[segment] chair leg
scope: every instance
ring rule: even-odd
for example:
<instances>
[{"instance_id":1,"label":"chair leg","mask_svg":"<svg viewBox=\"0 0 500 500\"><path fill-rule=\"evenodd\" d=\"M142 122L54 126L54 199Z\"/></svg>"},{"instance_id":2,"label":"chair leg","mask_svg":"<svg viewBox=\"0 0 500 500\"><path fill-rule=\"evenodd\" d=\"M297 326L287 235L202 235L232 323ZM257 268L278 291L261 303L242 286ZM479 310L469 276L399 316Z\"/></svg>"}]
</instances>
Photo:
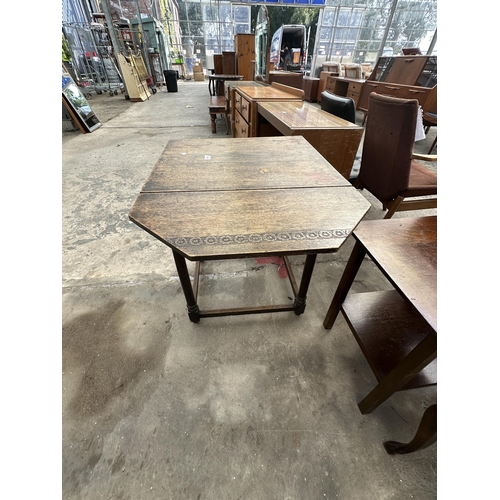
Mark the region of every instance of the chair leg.
<instances>
[{"instance_id":1,"label":"chair leg","mask_svg":"<svg viewBox=\"0 0 500 500\"><path fill-rule=\"evenodd\" d=\"M229 133L229 127L228 114L226 113L224 114L226 126L226 135L230 134Z\"/></svg>"},{"instance_id":2,"label":"chair leg","mask_svg":"<svg viewBox=\"0 0 500 500\"><path fill-rule=\"evenodd\" d=\"M388 211L386 215L385 214L384 219L388 219L392 218L392 217L397 210L400 205L403 201L405 197L399 196L388 206Z\"/></svg>"},{"instance_id":3,"label":"chair leg","mask_svg":"<svg viewBox=\"0 0 500 500\"><path fill-rule=\"evenodd\" d=\"M431 154L433 150L437 143L437 134L428 152L428 154Z\"/></svg>"}]
</instances>

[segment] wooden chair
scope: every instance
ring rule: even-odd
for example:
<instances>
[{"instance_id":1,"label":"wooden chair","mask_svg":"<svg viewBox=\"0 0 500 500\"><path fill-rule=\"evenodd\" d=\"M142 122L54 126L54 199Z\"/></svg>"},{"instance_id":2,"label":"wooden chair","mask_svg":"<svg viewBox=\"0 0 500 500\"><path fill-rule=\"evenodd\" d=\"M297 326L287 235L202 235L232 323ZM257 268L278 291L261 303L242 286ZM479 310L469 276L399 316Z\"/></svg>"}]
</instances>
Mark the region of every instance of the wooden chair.
<instances>
[{"instance_id":1,"label":"wooden chair","mask_svg":"<svg viewBox=\"0 0 500 500\"><path fill-rule=\"evenodd\" d=\"M437 173L416 161L417 157L413 153L417 115L419 103L417 99L403 99L372 93L370 97L370 112L367 119L359 174L354 185L358 188L365 188L382 203L384 209L388 211L384 218L389 219L397 211L437 208ZM426 155L425 160L437 159ZM424 159L423 155L418 155L418 159Z\"/></svg>"},{"instance_id":2,"label":"wooden chair","mask_svg":"<svg viewBox=\"0 0 500 500\"><path fill-rule=\"evenodd\" d=\"M229 129L228 110L226 104L226 100L224 96L210 96L208 105L209 113L211 120L212 133L216 134L216 118L217 114L224 115L226 126L226 134L229 134Z\"/></svg>"},{"instance_id":3,"label":"wooden chair","mask_svg":"<svg viewBox=\"0 0 500 500\"><path fill-rule=\"evenodd\" d=\"M423 123L426 134L428 132L431 126L437 126L437 84L431 90L422 108L423 116ZM437 143L437 133L436 136L427 154L431 154L433 150Z\"/></svg>"}]
</instances>

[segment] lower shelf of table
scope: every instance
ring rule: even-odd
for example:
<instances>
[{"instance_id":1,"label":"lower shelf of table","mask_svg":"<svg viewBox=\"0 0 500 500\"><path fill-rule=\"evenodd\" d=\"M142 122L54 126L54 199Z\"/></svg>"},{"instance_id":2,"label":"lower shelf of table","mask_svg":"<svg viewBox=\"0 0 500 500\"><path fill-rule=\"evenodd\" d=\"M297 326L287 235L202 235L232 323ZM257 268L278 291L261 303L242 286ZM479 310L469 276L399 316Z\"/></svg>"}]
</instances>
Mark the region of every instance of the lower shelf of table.
<instances>
[{"instance_id":1,"label":"lower shelf of table","mask_svg":"<svg viewBox=\"0 0 500 500\"><path fill-rule=\"evenodd\" d=\"M342 312L350 328L378 381L382 380L420 342L429 334L434 334L429 328L416 314L410 306L396 290L348 294L342 306ZM434 360L416 375L403 389L409 389L437 384L437 360Z\"/></svg>"}]
</instances>

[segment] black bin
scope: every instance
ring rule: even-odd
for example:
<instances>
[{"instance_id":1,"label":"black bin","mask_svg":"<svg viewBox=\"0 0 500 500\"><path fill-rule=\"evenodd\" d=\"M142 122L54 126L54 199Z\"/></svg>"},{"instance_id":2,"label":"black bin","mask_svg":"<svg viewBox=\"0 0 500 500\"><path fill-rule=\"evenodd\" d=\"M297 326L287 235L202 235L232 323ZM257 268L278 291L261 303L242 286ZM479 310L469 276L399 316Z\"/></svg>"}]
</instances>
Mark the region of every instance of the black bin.
<instances>
[{"instance_id":1,"label":"black bin","mask_svg":"<svg viewBox=\"0 0 500 500\"><path fill-rule=\"evenodd\" d=\"M177 71L173 70L164 70L164 75L168 92L176 92L178 91L177 78Z\"/></svg>"}]
</instances>

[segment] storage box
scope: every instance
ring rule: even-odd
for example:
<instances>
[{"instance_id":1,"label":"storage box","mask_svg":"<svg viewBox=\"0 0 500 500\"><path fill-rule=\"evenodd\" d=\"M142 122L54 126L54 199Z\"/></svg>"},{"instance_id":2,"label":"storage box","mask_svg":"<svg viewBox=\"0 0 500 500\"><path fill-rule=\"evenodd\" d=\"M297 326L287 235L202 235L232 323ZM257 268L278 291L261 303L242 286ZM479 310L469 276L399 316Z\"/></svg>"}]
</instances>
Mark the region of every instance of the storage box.
<instances>
[{"instance_id":1,"label":"storage box","mask_svg":"<svg viewBox=\"0 0 500 500\"><path fill-rule=\"evenodd\" d=\"M194 80L197 81L204 81L205 79L204 73L202 72L196 72L195 70L194 75Z\"/></svg>"},{"instance_id":2,"label":"storage box","mask_svg":"<svg viewBox=\"0 0 500 500\"><path fill-rule=\"evenodd\" d=\"M201 72L202 74L203 70L203 67L201 62L196 62L195 64L194 62L193 69L194 73Z\"/></svg>"}]
</instances>

